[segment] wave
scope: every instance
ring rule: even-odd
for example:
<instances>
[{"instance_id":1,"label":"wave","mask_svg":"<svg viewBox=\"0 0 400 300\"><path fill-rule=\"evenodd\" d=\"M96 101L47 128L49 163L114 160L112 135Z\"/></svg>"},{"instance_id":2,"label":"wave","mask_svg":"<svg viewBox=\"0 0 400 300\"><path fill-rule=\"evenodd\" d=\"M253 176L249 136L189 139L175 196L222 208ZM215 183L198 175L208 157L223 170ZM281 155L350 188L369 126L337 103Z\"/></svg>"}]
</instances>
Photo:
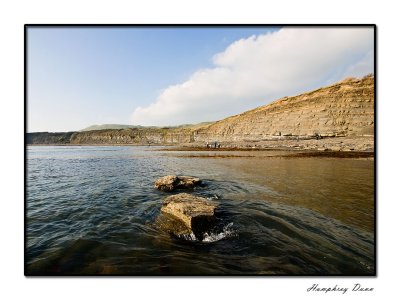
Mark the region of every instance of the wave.
<instances>
[{"instance_id":1,"label":"wave","mask_svg":"<svg viewBox=\"0 0 400 300\"><path fill-rule=\"evenodd\" d=\"M211 243L215 242L231 237L237 236L236 232L233 228L233 223L229 223L223 227L221 231L211 232L204 232L202 240L197 239L195 235L193 233L180 235L179 238L183 239L187 241L191 241L205 243Z\"/></svg>"},{"instance_id":2,"label":"wave","mask_svg":"<svg viewBox=\"0 0 400 300\"><path fill-rule=\"evenodd\" d=\"M237 234L233 228L233 223L230 223L223 227L223 228L222 232L216 233L204 233L202 242L205 243L210 243L214 242L231 237L237 236Z\"/></svg>"}]
</instances>

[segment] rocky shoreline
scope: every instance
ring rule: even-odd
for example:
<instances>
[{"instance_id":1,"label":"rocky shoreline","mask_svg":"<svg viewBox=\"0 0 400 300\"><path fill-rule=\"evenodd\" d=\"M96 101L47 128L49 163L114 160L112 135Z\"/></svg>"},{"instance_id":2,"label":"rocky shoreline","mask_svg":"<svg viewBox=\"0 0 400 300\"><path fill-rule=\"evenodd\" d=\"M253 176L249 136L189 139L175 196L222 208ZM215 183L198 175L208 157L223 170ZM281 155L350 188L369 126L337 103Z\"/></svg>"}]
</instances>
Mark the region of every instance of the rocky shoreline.
<instances>
[{"instance_id":1,"label":"rocky shoreline","mask_svg":"<svg viewBox=\"0 0 400 300\"><path fill-rule=\"evenodd\" d=\"M161 151L169 150L176 151L238 151L261 150L302 150L325 151L345 151L368 152L374 152L375 147L373 136L366 136L362 137L331 137L316 139L280 139L263 141L226 142L219 144L220 148L207 147L206 144L197 142L173 144L169 143L151 144L112 144L60 144L56 143L36 144L28 144L28 146L148 146L149 148L156 146L170 147L171 148L161 149Z\"/></svg>"},{"instance_id":2,"label":"rocky shoreline","mask_svg":"<svg viewBox=\"0 0 400 300\"><path fill-rule=\"evenodd\" d=\"M350 158L375 158L374 138L370 137L366 138L329 138L318 140L278 141L243 143L223 143L220 148L207 148L206 145L198 143L172 144L151 145L133 144L76 144L33 144L28 146L93 146L99 147L116 146L145 147L149 151L174 152L194 152L215 153L211 156L194 154L181 156L187 158L231 158L260 156L258 155L251 155L247 152L265 152L265 157L279 157L290 158L313 157ZM223 152L239 152L246 153L243 155L229 155ZM278 154L268 155L271 151L279 151L283 153Z\"/></svg>"},{"instance_id":3,"label":"rocky shoreline","mask_svg":"<svg viewBox=\"0 0 400 300\"><path fill-rule=\"evenodd\" d=\"M262 150L266 151L270 150L291 151L311 151L318 152L322 151L345 152L364 152L375 153L374 136L370 136L368 137L340 137L316 139L289 139L262 141L240 142L229 142L221 143L219 148L207 148L207 146L202 143L187 143L165 149L161 151L245 151Z\"/></svg>"}]
</instances>

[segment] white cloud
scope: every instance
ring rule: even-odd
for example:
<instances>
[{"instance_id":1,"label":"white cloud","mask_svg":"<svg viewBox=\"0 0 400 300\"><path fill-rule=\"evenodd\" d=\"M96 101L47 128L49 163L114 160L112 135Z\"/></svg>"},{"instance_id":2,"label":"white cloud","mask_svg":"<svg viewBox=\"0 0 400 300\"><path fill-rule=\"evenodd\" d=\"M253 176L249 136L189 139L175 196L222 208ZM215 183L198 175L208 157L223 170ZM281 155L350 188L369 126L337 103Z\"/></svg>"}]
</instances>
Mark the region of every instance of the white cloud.
<instances>
[{"instance_id":1,"label":"white cloud","mask_svg":"<svg viewBox=\"0 0 400 300\"><path fill-rule=\"evenodd\" d=\"M239 40L233 43L222 52L215 55L213 59L214 67L197 71L185 82L166 88L153 103L146 107L137 107L133 113L132 118L133 124L150 125L176 125L180 124L216 120L268 103L280 97L293 95L328 84L349 76L360 76L373 72L374 45L373 28L330 28L284 28L278 31L248 38Z\"/></svg>"}]
</instances>

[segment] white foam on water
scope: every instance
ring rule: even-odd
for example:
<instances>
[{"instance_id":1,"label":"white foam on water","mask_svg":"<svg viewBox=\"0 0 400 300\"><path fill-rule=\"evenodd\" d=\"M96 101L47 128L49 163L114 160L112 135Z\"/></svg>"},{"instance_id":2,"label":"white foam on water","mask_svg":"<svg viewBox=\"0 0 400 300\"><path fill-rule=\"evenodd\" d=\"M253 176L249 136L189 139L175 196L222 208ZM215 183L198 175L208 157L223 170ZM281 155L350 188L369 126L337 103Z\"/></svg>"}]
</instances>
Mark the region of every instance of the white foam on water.
<instances>
[{"instance_id":1,"label":"white foam on water","mask_svg":"<svg viewBox=\"0 0 400 300\"><path fill-rule=\"evenodd\" d=\"M232 236L236 236L236 234L234 230L232 229L233 223L229 223L223 228L222 232L218 233L204 233L202 242L207 243L215 242Z\"/></svg>"},{"instance_id":2,"label":"white foam on water","mask_svg":"<svg viewBox=\"0 0 400 300\"><path fill-rule=\"evenodd\" d=\"M192 241L197 241L197 239L194 234L195 233L191 233L189 234L185 234L179 235L179 237L185 240Z\"/></svg>"},{"instance_id":3,"label":"white foam on water","mask_svg":"<svg viewBox=\"0 0 400 300\"><path fill-rule=\"evenodd\" d=\"M183 234L179 235L179 238L189 241L195 241L205 243L209 243L216 242L223 239L237 235L235 231L233 229L233 223L230 223L223 227L223 228L221 232L217 233L214 232L208 233L207 232L203 234L203 238L201 241L197 239L195 235L193 233L187 234Z\"/></svg>"},{"instance_id":4,"label":"white foam on water","mask_svg":"<svg viewBox=\"0 0 400 300\"><path fill-rule=\"evenodd\" d=\"M215 195L208 197L206 198L209 200L218 200L219 198L219 196L215 194Z\"/></svg>"}]
</instances>

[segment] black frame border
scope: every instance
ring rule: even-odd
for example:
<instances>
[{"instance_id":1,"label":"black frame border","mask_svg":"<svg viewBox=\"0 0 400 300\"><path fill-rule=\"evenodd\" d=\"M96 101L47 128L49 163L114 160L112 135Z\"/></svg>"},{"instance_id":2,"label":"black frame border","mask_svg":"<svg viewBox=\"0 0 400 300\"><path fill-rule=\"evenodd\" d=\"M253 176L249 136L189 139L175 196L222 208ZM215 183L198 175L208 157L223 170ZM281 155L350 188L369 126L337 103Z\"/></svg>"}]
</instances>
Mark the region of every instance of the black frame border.
<instances>
[{"instance_id":1,"label":"black frame border","mask_svg":"<svg viewBox=\"0 0 400 300\"><path fill-rule=\"evenodd\" d=\"M356 277L364 277L369 278L378 276L377 263L377 155L378 151L377 146L377 87L377 53L378 49L377 44L377 24L353 24L349 23L343 24L325 24L321 23L313 24L286 24L282 23L278 24L219 24L215 23L203 24L117 24L84 24L86 23L72 24L63 23L55 24L38 23L36 24L24 24L24 276L29 277L44 277L48 278L59 277L133 277L168 278L172 277L179 278L199 278L203 277L216 278L238 277L245 278L255 277L272 278L289 278L298 277L305 278L332 277L330 278L339 277L349 278ZM29 274L27 268L27 234L26 230L27 222L27 176L28 172L27 163L27 93L28 83L27 76L28 28L55 27L66 28L64 27L76 28L80 27L87 28L105 28L109 27L118 28L216 28L236 28L245 27L249 28L262 27L326 27L372 27L374 31L374 274L370 275L362 274L318 274L320 275L310 274L267 275L261 274L238 275L232 274L228 275L224 274L219 275L213 274L203 274L199 275L187 274L176 274L154 275L148 273L136 274L56 274L49 275L48 273Z\"/></svg>"}]
</instances>

